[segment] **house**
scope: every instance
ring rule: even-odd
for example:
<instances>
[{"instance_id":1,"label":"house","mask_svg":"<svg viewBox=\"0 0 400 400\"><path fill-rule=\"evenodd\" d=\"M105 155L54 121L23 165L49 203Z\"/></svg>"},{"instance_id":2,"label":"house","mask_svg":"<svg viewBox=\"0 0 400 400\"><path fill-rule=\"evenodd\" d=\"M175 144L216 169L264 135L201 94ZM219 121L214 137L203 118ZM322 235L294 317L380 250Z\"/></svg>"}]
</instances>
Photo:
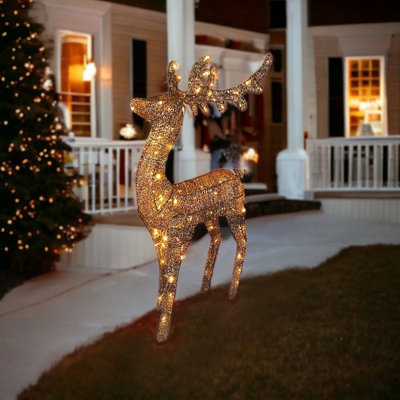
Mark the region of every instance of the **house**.
<instances>
[{"instance_id":1,"label":"house","mask_svg":"<svg viewBox=\"0 0 400 400\"><path fill-rule=\"evenodd\" d=\"M325 212L356 218L400 222L400 182L399 178L400 166L400 9L398 2L389 0L379 2L353 0L349 1L323 2L308 0L308 25L305 43L306 48L304 106L304 130L308 132L309 180L308 189L314 196L321 199Z\"/></svg>"},{"instance_id":2,"label":"house","mask_svg":"<svg viewBox=\"0 0 400 400\"><path fill-rule=\"evenodd\" d=\"M53 49L51 67L64 109L66 123L75 136L73 143L74 163L84 177L80 191L88 212L103 213L135 208L134 175L148 126L130 113L129 104L132 97L156 95L165 90L165 73L168 59L179 59L184 78L194 59L209 53L220 69L220 87L232 87L253 72L262 59L261 53L268 50L274 54L275 64L264 84L263 102L249 98L249 111L247 117L228 122L235 125L233 140L259 152L259 162L254 174L256 180L265 183L270 191L293 199L320 198L326 212L358 218L400 222L400 9L396 0L382 0L378 6L370 0L341 0L326 3L315 0L253 0L246 2L222 0L217 3L207 0L190 2L182 0L155 1L143 0L37 0L34 11L35 17L45 26L44 39ZM182 137L174 152L174 176L177 181L209 171L211 154L202 150L208 143L201 129L194 130L192 120L184 125ZM124 131L139 140L118 140Z\"/></svg>"}]
</instances>

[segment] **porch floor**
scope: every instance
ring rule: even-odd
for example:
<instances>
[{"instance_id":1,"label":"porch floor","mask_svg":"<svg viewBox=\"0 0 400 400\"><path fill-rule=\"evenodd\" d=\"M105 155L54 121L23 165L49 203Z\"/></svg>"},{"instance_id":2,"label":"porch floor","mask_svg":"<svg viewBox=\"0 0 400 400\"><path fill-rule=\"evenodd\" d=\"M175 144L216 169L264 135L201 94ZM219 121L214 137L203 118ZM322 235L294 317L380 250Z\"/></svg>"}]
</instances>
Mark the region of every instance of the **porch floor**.
<instances>
[{"instance_id":1,"label":"porch floor","mask_svg":"<svg viewBox=\"0 0 400 400\"><path fill-rule=\"evenodd\" d=\"M251 218L263 215L279 214L283 213L305 211L309 210L320 209L320 201L287 200L283 197L275 193L267 193L264 192L256 194L246 195L246 208L247 210L246 217ZM93 215L93 222L96 224L117 225L124 226L138 226L143 227L144 225L139 215L137 210L128 210L130 211L125 211L106 214L99 214Z\"/></svg>"},{"instance_id":2,"label":"porch floor","mask_svg":"<svg viewBox=\"0 0 400 400\"><path fill-rule=\"evenodd\" d=\"M107 214L100 215L100 214L93 215L93 222L96 224L109 224L125 226L144 226L144 225L139 215L137 209L132 210Z\"/></svg>"}]
</instances>

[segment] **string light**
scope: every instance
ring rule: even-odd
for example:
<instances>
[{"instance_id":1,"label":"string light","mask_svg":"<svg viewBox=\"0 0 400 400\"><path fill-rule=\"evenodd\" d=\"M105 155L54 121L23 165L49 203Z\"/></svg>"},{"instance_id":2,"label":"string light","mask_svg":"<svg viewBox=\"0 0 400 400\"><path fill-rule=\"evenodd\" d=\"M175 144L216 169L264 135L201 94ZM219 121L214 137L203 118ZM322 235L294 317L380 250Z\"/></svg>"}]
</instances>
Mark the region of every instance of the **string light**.
<instances>
[{"instance_id":1,"label":"string light","mask_svg":"<svg viewBox=\"0 0 400 400\"><path fill-rule=\"evenodd\" d=\"M259 84L268 72L272 64L272 56L268 53L262 65L248 80L234 88L225 90L212 90L218 72L211 62L211 56L204 56L195 63L189 76L188 91L184 92L178 89L179 78L177 74L178 64L175 60L170 62L168 70L168 94L146 99L136 98L131 101L131 110L151 123L151 130L137 168L136 181L138 212L152 237L157 254L160 269L159 286L156 308L161 311L156 338L158 342L165 342L168 337L180 266L197 225L203 221L211 237L201 289L204 292L209 290L216 257L222 237L218 217L225 216L237 245L229 296L233 300L236 296L246 250L246 234L244 210L244 187L241 181L244 172L238 170L232 171L220 169L190 180L172 185L166 177L165 168L169 152L176 140L182 125L184 104L188 105L196 116L199 107L204 114L209 115L208 102L214 103L220 112L226 111L226 103L231 102L243 111L248 106L243 96L247 93L259 93L263 90Z\"/></svg>"}]
</instances>

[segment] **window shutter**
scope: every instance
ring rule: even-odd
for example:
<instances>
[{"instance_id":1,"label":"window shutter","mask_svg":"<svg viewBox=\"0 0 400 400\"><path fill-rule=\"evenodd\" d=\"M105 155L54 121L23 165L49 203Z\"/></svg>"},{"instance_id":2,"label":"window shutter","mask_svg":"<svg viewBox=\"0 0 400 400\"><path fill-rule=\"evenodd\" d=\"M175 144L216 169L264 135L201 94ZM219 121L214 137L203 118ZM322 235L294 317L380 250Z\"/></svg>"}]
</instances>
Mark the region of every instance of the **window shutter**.
<instances>
[{"instance_id":1,"label":"window shutter","mask_svg":"<svg viewBox=\"0 0 400 400\"><path fill-rule=\"evenodd\" d=\"M343 59L338 57L336 58L329 58L328 63L329 101L329 137L341 137L345 136L344 117L344 93L343 70Z\"/></svg>"}]
</instances>

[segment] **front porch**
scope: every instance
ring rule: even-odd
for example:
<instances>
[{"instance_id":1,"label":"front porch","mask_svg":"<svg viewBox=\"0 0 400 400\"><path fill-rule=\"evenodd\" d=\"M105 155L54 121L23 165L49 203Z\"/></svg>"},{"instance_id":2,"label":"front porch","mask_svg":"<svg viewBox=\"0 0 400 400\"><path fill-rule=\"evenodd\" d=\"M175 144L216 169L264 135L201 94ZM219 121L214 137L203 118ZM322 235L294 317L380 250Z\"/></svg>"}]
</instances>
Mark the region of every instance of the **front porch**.
<instances>
[{"instance_id":1,"label":"front porch","mask_svg":"<svg viewBox=\"0 0 400 400\"><path fill-rule=\"evenodd\" d=\"M309 160L308 189L304 197L309 198L384 198L400 198L400 135L385 136L387 137L311 139L307 141L307 151ZM85 212L93 214L103 214L134 210L136 209L135 175L138 162L145 142L141 140L131 141L110 141L98 139L79 139L71 144L74 161L68 165L77 171L82 177L77 189L77 193L84 203ZM247 194L252 194L249 189Z\"/></svg>"},{"instance_id":2,"label":"front porch","mask_svg":"<svg viewBox=\"0 0 400 400\"><path fill-rule=\"evenodd\" d=\"M308 189L304 197L318 202L309 202L287 199L275 193L257 193L248 189L246 199L247 216L251 217L268 214L284 213L319 208L319 202L324 213L350 219L400 223L400 136L390 136L378 138L358 138L348 139L342 138L315 140L309 140L307 146L309 161L309 174ZM145 141L113 141L80 139L71 144L74 157L71 167L75 168L83 177L77 193L84 203L85 211L93 215L95 223L91 235L77 246L73 253L64 254L60 262L61 266L76 265L89 267L123 269L149 262L155 258L154 248L150 237L137 212L135 185L135 176L137 164Z\"/></svg>"}]
</instances>

